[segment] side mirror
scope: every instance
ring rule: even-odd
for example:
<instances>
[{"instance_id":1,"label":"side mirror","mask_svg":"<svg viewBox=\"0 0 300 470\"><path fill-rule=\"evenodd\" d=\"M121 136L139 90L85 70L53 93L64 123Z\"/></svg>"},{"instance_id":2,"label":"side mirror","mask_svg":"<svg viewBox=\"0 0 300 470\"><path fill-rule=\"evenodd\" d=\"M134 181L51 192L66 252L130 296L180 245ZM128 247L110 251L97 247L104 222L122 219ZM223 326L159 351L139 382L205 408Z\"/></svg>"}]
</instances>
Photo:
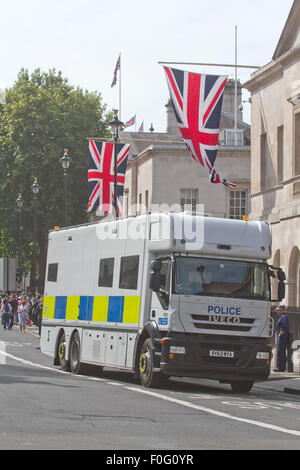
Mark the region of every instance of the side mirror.
<instances>
[{"instance_id":1,"label":"side mirror","mask_svg":"<svg viewBox=\"0 0 300 470\"><path fill-rule=\"evenodd\" d=\"M284 271L281 269L279 269L277 273L278 280L280 281L284 281L286 280L286 276Z\"/></svg>"},{"instance_id":2,"label":"side mirror","mask_svg":"<svg viewBox=\"0 0 300 470\"><path fill-rule=\"evenodd\" d=\"M161 284L161 272L160 274L161 266L161 261L159 260L152 260L150 264L150 270L151 268L150 276L150 280L149 285L150 289L154 291L155 292L159 292Z\"/></svg>"},{"instance_id":3,"label":"side mirror","mask_svg":"<svg viewBox=\"0 0 300 470\"><path fill-rule=\"evenodd\" d=\"M284 299L285 295L285 282L284 284L283 280L279 280L278 287L278 300L281 301Z\"/></svg>"},{"instance_id":4,"label":"side mirror","mask_svg":"<svg viewBox=\"0 0 300 470\"><path fill-rule=\"evenodd\" d=\"M150 267L151 271L156 272L160 271L161 269L161 261L159 260L153 260L152 262L151 260Z\"/></svg>"},{"instance_id":5,"label":"side mirror","mask_svg":"<svg viewBox=\"0 0 300 470\"><path fill-rule=\"evenodd\" d=\"M277 272L278 286L277 295L277 299L271 300L272 301L277 302L277 301L281 302L285 297L285 284L286 276L284 271L279 267L269 266L269 273L270 277L274 278L276 277L274 271L275 269Z\"/></svg>"},{"instance_id":6,"label":"side mirror","mask_svg":"<svg viewBox=\"0 0 300 470\"><path fill-rule=\"evenodd\" d=\"M155 292L159 292L161 284L161 273L157 271L150 273L150 280L149 285L150 289L154 291Z\"/></svg>"}]
</instances>

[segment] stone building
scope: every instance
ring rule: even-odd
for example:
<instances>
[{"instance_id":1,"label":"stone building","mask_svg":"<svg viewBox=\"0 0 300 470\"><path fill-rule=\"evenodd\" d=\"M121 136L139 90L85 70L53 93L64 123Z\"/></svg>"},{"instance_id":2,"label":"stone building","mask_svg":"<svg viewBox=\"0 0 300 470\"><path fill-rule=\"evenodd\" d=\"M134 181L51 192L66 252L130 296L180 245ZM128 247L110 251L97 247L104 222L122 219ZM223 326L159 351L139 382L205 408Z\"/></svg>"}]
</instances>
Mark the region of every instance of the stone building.
<instances>
[{"instance_id":1,"label":"stone building","mask_svg":"<svg viewBox=\"0 0 300 470\"><path fill-rule=\"evenodd\" d=\"M280 266L285 270L287 278L287 287L285 301L291 312L296 312L300 305L300 0L295 0L283 30L274 54L270 62L253 73L250 80L243 85L252 93L251 159L251 209L250 218L258 220L268 220L271 225L273 237L271 262L275 265ZM296 337L300 337L299 330Z\"/></svg>"},{"instance_id":2,"label":"stone building","mask_svg":"<svg viewBox=\"0 0 300 470\"><path fill-rule=\"evenodd\" d=\"M250 140L251 134L250 125L242 121L242 110L238 111L237 136L237 145L235 145L234 124L234 80L229 80L225 88L220 128L219 148L215 167L217 172L223 177L237 184L236 188L232 190L221 184L210 184L208 171L198 163L193 160L181 138L171 103L166 104L167 124L165 133L147 132L121 132L121 142L131 142L131 155L129 159L126 174L124 190L124 215L132 215L144 210L149 211L158 205L165 204L169 206L177 205L178 209L194 210L197 204L204 204L204 212L216 217L241 218L249 213L250 171ZM238 106L242 103L240 82L238 84Z\"/></svg>"}]
</instances>

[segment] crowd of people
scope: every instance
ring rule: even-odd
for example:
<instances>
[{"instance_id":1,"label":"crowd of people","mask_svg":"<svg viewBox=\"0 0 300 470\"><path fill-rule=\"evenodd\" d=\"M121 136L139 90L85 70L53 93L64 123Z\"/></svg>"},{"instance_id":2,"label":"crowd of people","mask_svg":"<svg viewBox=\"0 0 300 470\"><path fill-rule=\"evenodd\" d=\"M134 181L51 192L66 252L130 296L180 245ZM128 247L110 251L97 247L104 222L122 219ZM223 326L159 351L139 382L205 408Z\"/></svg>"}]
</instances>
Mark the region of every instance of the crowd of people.
<instances>
[{"instance_id":1,"label":"crowd of people","mask_svg":"<svg viewBox=\"0 0 300 470\"><path fill-rule=\"evenodd\" d=\"M25 333L27 326L36 325L39 330L39 335L41 332L41 327L43 304L43 296L40 294L35 295L20 293L7 292L0 294L0 308L2 325L5 330L11 330L14 326L18 326L21 333Z\"/></svg>"}]
</instances>

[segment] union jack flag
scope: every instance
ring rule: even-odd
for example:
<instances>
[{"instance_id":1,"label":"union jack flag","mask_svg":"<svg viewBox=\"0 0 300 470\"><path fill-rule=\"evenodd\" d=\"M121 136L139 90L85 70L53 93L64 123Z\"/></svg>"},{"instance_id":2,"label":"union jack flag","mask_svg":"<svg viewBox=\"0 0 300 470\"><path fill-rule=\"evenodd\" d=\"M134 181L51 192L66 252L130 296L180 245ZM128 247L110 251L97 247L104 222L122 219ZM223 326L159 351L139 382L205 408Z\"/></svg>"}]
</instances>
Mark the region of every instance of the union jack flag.
<instances>
[{"instance_id":1,"label":"union jack flag","mask_svg":"<svg viewBox=\"0 0 300 470\"><path fill-rule=\"evenodd\" d=\"M113 80L111 86L111 87L115 86L115 85L117 81L117 73L119 69L120 71L120 63L121 57L119 54L119 58L118 58L114 72L114 75Z\"/></svg>"},{"instance_id":2,"label":"union jack flag","mask_svg":"<svg viewBox=\"0 0 300 470\"><path fill-rule=\"evenodd\" d=\"M224 88L227 80L226 76L205 75L164 67L171 99L180 132L193 158L207 168L210 174L210 182L215 183L222 183L227 186L234 187L237 185L229 182L216 173L214 165L216 159L219 136L219 129Z\"/></svg>"},{"instance_id":3,"label":"union jack flag","mask_svg":"<svg viewBox=\"0 0 300 470\"><path fill-rule=\"evenodd\" d=\"M87 210L89 212L98 210L106 214L114 214L114 143L108 142L101 142L89 139L88 174L89 200ZM117 210L119 215L123 214L120 199L123 194L123 190L129 149L131 144L117 144Z\"/></svg>"},{"instance_id":4,"label":"union jack flag","mask_svg":"<svg viewBox=\"0 0 300 470\"><path fill-rule=\"evenodd\" d=\"M134 123L135 125L136 119L136 115L134 116L124 124L124 129L133 125Z\"/></svg>"},{"instance_id":5,"label":"union jack flag","mask_svg":"<svg viewBox=\"0 0 300 470\"><path fill-rule=\"evenodd\" d=\"M219 174L217 173L216 172L214 168L213 168L210 174L210 179L209 179L211 183L223 183L226 187L230 187L233 188L237 186L235 184L230 182L224 178L221 178Z\"/></svg>"}]
</instances>

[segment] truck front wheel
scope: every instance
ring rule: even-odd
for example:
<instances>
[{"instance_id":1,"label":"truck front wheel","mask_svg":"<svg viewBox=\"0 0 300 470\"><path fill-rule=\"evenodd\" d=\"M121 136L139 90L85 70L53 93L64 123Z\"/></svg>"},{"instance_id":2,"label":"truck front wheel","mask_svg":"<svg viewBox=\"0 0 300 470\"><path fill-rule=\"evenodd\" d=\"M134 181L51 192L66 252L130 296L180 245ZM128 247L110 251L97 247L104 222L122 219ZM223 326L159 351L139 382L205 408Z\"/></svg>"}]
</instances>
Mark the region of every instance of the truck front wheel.
<instances>
[{"instance_id":1,"label":"truck front wheel","mask_svg":"<svg viewBox=\"0 0 300 470\"><path fill-rule=\"evenodd\" d=\"M251 390L254 383L253 381L234 381L230 384L231 386L233 391L239 393L247 393Z\"/></svg>"},{"instance_id":2,"label":"truck front wheel","mask_svg":"<svg viewBox=\"0 0 300 470\"><path fill-rule=\"evenodd\" d=\"M140 351L138 368L140 381L142 385L149 388L157 386L161 380L161 372L154 372L154 352L151 340L149 337L144 342Z\"/></svg>"}]
</instances>

